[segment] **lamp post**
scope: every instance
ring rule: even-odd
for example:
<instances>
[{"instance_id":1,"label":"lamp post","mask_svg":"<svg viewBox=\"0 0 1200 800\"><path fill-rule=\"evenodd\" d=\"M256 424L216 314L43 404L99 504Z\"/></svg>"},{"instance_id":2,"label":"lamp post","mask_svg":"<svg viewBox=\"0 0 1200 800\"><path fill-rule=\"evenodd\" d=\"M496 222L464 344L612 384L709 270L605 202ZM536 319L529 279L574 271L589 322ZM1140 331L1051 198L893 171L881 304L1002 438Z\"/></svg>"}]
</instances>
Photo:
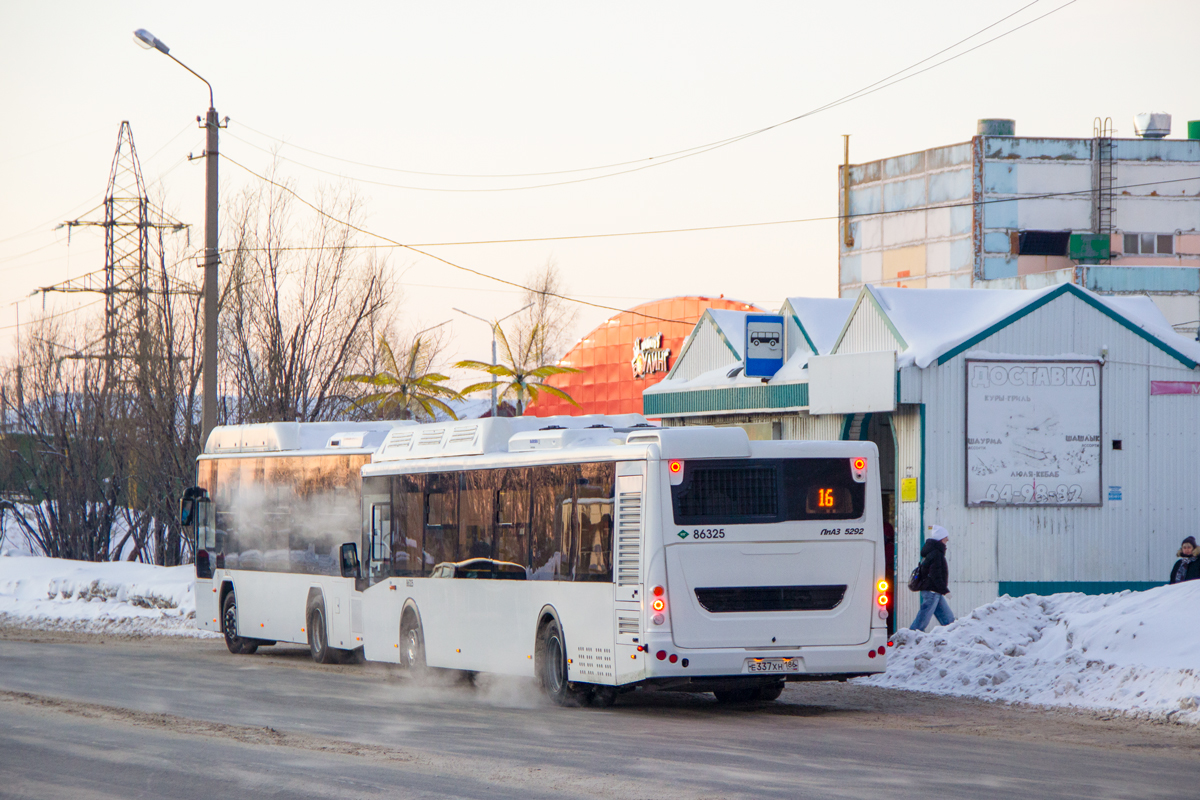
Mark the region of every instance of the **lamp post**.
<instances>
[{"instance_id":1,"label":"lamp post","mask_svg":"<svg viewBox=\"0 0 1200 800\"><path fill-rule=\"evenodd\" d=\"M496 330L501 322L526 310L534 305L534 303L530 303L525 306L494 322L454 307L452 310L488 324L492 331L492 365L494 368L497 364ZM495 418L498 414L497 391L494 385L491 390L491 399L492 417Z\"/></svg>"},{"instance_id":2,"label":"lamp post","mask_svg":"<svg viewBox=\"0 0 1200 800\"><path fill-rule=\"evenodd\" d=\"M207 131L206 148L203 155L206 160L205 224L204 295L204 335L202 389L202 424L201 449L206 444L209 434L216 424L217 388L218 257L218 176L219 154L218 140L219 122L213 99L213 90L208 81L170 53L166 44L143 28L134 32L135 42L146 49L155 49L167 56L207 85L210 96L210 104L203 125Z\"/></svg>"}]
</instances>

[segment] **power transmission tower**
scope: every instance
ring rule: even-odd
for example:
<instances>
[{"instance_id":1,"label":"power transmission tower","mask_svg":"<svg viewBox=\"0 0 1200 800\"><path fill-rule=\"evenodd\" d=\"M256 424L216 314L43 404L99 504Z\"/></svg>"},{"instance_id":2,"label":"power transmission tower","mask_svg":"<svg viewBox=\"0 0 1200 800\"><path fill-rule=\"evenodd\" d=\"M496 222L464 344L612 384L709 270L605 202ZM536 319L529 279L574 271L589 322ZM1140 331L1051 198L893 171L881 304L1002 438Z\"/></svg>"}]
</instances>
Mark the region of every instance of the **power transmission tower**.
<instances>
[{"instance_id":1,"label":"power transmission tower","mask_svg":"<svg viewBox=\"0 0 1200 800\"><path fill-rule=\"evenodd\" d=\"M102 353L75 354L80 358L101 358L106 361L105 376L112 379L115 360L133 355L122 351L119 340L131 334L137 337L139 356L144 355L146 340L150 335L147 308L150 294L150 256L152 235L158 234L158 255L162 258L162 231L189 230L188 226L149 203L129 121L123 121L120 128L104 202L104 217L103 221L77 219L64 222L59 227L79 227L103 227L105 231L105 261L101 286L98 271L51 286L41 287L34 293L65 292L92 292L105 294L105 321Z\"/></svg>"}]
</instances>

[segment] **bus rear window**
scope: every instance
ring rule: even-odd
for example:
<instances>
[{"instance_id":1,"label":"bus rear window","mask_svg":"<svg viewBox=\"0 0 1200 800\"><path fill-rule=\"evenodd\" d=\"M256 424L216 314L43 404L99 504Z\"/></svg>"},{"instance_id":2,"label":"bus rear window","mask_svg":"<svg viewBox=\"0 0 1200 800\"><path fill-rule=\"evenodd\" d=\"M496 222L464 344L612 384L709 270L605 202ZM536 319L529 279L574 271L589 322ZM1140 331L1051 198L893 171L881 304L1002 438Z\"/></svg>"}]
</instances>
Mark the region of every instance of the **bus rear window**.
<instances>
[{"instance_id":1,"label":"bus rear window","mask_svg":"<svg viewBox=\"0 0 1200 800\"><path fill-rule=\"evenodd\" d=\"M858 519L863 515L865 503L865 484L853 481L848 458L806 458L802 459L752 459L699 461L693 460L684 462L684 476L680 484L671 488L675 524L686 525L778 523L785 521Z\"/></svg>"}]
</instances>

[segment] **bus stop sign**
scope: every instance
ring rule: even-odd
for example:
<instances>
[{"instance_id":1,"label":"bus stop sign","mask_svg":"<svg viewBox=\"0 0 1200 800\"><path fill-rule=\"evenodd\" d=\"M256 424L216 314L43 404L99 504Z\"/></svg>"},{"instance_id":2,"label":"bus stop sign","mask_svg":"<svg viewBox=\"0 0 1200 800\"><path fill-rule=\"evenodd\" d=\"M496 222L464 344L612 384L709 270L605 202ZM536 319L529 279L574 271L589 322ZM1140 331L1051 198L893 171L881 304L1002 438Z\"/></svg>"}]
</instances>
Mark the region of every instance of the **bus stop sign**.
<instances>
[{"instance_id":1,"label":"bus stop sign","mask_svg":"<svg viewBox=\"0 0 1200 800\"><path fill-rule=\"evenodd\" d=\"M744 373L747 377L769 378L773 376L784 364L784 318L780 315L746 314Z\"/></svg>"}]
</instances>

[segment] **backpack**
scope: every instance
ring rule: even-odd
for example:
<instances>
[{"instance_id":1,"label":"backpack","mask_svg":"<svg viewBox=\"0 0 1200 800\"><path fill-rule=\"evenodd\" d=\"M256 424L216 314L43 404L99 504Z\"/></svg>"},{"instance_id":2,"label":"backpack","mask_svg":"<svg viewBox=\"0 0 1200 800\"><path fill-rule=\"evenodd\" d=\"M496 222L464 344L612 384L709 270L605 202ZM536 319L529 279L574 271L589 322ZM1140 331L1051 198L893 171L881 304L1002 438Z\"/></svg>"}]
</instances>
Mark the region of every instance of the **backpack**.
<instances>
[{"instance_id":1,"label":"backpack","mask_svg":"<svg viewBox=\"0 0 1200 800\"><path fill-rule=\"evenodd\" d=\"M919 565L912 570L908 583L909 590L913 592L919 592L922 578L921 573L921 565Z\"/></svg>"}]
</instances>

